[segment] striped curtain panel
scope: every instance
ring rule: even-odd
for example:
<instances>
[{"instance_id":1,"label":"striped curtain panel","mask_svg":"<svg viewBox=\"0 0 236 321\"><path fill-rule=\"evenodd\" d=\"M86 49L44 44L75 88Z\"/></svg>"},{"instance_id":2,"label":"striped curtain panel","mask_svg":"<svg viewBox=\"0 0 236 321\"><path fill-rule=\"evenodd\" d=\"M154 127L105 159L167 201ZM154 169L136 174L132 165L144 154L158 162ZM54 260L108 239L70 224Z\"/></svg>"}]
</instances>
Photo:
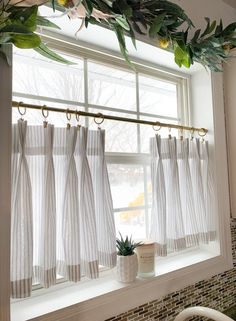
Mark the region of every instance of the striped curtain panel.
<instances>
[{"instance_id":1,"label":"striped curtain panel","mask_svg":"<svg viewBox=\"0 0 236 321\"><path fill-rule=\"evenodd\" d=\"M105 132L100 130L90 132L87 128L56 128L52 125L48 124L46 128L39 126L27 126L27 121L19 120L17 124L13 125L12 162L12 186L11 269L11 278L12 298L28 297L31 293L32 284L36 283L48 288L55 283L58 276L74 282L79 281L82 275L92 278L97 278L99 265L112 267L116 265L115 230L112 201L104 154Z\"/></svg>"},{"instance_id":2,"label":"striped curtain panel","mask_svg":"<svg viewBox=\"0 0 236 321\"><path fill-rule=\"evenodd\" d=\"M169 252L178 251L186 248L215 240L216 234L216 227L215 204L213 177L210 164L209 157L208 142L199 142L199 139L188 139L178 140L175 138L162 138L158 135L150 140L151 166L152 192L152 200L151 219L149 237L155 241L156 245L156 253L160 256L166 256Z\"/></svg>"}]
</instances>

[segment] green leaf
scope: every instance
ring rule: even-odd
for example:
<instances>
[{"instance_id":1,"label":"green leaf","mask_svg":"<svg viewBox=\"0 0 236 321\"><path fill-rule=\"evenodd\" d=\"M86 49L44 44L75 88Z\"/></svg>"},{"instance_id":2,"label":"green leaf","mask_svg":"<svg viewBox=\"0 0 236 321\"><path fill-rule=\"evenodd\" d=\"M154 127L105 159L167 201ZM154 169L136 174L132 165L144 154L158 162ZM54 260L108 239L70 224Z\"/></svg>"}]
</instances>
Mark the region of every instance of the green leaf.
<instances>
[{"instance_id":1,"label":"green leaf","mask_svg":"<svg viewBox=\"0 0 236 321\"><path fill-rule=\"evenodd\" d=\"M37 26L44 26L49 28L60 29L61 29L61 28L52 22L47 19L43 18L45 17L37 16L36 21Z\"/></svg>"},{"instance_id":2,"label":"green leaf","mask_svg":"<svg viewBox=\"0 0 236 321\"><path fill-rule=\"evenodd\" d=\"M32 31L31 31L27 28L25 26L14 24L10 24L12 25L8 25L0 29L0 33L6 33L23 34L32 34Z\"/></svg>"},{"instance_id":3,"label":"green leaf","mask_svg":"<svg viewBox=\"0 0 236 321\"><path fill-rule=\"evenodd\" d=\"M39 46L41 42L41 38L38 35L34 34L28 35L15 34L11 36L11 42L17 47L23 49L29 49L34 48Z\"/></svg>"},{"instance_id":4,"label":"green leaf","mask_svg":"<svg viewBox=\"0 0 236 321\"><path fill-rule=\"evenodd\" d=\"M29 29L31 31L35 31L37 26L36 21L38 9L38 6L31 6L33 7L21 8L14 8L8 18L11 23L14 24L22 25Z\"/></svg>"},{"instance_id":5,"label":"green leaf","mask_svg":"<svg viewBox=\"0 0 236 321\"><path fill-rule=\"evenodd\" d=\"M185 66L187 68L189 68L191 65L191 60L189 52L189 49L187 47L181 46L181 47L177 44L176 43L174 53L175 57L175 61L178 66L180 67Z\"/></svg>"},{"instance_id":6,"label":"green leaf","mask_svg":"<svg viewBox=\"0 0 236 321\"><path fill-rule=\"evenodd\" d=\"M223 25L222 20L221 18L220 23L216 28L215 32L215 36L217 36L221 34L223 29Z\"/></svg>"},{"instance_id":7,"label":"green leaf","mask_svg":"<svg viewBox=\"0 0 236 321\"><path fill-rule=\"evenodd\" d=\"M202 33L201 38L205 37L206 35L211 34L214 30L216 26L216 21L214 21L211 23L210 24L210 19L206 17L205 20L207 21L207 25L205 31Z\"/></svg>"},{"instance_id":8,"label":"green leaf","mask_svg":"<svg viewBox=\"0 0 236 321\"><path fill-rule=\"evenodd\" d=\"M123 16L119 16L115 17L115 19L120 26L124 29L128 31L130 30L130 27L126 19L127 18L121 17Z\"/></svg>"},{"instance_id":9,"label":"green leaf","mask_svg":"<svg viewBox=\"0 0 236 321\"><path fill-rule=\"evenodd\" d=\"M53 10L55 13L55 0L51 0Z\"/></svg>"},{"instance_id":10,"label":"green leaf","mask_svg":"<svg viewBox=\"0 0 236 321\"><path fill-rule=\"evenodd\" d=\"M165 16L166 16L166 12L165 12L161 14L156 17L152 23L152 24L149 30L149 36L152 38L156 36L160 30L162 26Z\"/></svg>"},{"instance_id":11,"label":"green leaf","mask_svg":"<svg viewBox=\"0 0 236 321\"><path fill-rule=\"evenodd\" d=\"M45 44L41 43L37 48L34 48L34 50L43 56L47 58L55 61L61 63L69 65L74 65L75 63L69 61L56 53L47 47Z\"/></svg>"},{"instance_id":12,"label":"green leaf","mask_svg":"<svg viewBox=\"0 0 236 321\"><path fill-rule=\"evenodd\" d=\"M131 27L129 32L133 45L136 50L137 50L136 43L135 35Z\"/></svg>"},{"instance_id":13,"label":"green leaf","mask_svg":"<svg viewBox=\"0 0 236 321\"><path fill-rule=\"evenodd\" d=\"M121 14L123 13L127 18L131 17L133 13L133 10L132 9L125 0L116 0L114 3L115 7L117 7Z\"/></svg>"},{"instance_id":14,"label":"green leaf","mask_svg":"<svg viewBox=\"0 0 236 321\"><path fill-rule=\"evenodd\" d=\"M120 50L124 58L129 65L133 70L135 69L129 58L128 53L126 47L125 39L124 34L124 30L118 25L113 25L114 30L116 34L119 44Z\"/></svg>"},{"instance_id":15,"label":"green leaf","mask_svg":"<svg viewBox=\"0 0 236 321\"><path fill-rule=\"evenodd\" d=\"M82 2L85 8L88 15L89 16L91 16L93 9L93 4L91 0L82 0Z\"/></svg>"},{"instance_id":16,"label":"green leaf","mask_svg":"<svg viewBox=\"0 0 236 321\"><path fill-rule=\"evenodd\" d=\"M191 41L192 42L198 41L196 40L198 39L201 32L201 29L197 29L195 33L194 32L194 36Z\"/></svg>"},{"instance_id":17,"label":"green leaf","mask_svg":"<svg viewBox=\"0 0 236 321\"><path fill-rule=\"evenodd\" d=\"M229 24L222 32L222 34L223 36L227 36L233 34L235 32L236 28L236 22Z\"/></svg>"}]
</instances>

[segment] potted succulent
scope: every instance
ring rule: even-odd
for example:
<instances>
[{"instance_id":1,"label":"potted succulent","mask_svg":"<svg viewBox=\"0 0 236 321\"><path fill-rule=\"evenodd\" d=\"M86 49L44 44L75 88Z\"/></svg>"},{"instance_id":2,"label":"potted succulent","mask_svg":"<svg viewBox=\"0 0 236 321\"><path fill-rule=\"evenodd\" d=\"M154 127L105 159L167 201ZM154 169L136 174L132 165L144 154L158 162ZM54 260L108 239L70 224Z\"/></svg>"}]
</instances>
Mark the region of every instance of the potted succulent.
<instances>
[{"instance_id":1,"label":"potted succulent","mask_svg":"<svg viewBox=\"0 0 236 321\"><path fill-rule=\"evenodd\" d=\"M117 256L117 273L118 281L128 283L130 283L134 281L137 275L138 267L138 263L137 256L134 250L140 245L141 245L141 242L137 243L135 243L132 239L132 237L129 238L127 235L125 239L124 239L120 233L120 238L116 238Z\"/></svg>"}]
</instances>

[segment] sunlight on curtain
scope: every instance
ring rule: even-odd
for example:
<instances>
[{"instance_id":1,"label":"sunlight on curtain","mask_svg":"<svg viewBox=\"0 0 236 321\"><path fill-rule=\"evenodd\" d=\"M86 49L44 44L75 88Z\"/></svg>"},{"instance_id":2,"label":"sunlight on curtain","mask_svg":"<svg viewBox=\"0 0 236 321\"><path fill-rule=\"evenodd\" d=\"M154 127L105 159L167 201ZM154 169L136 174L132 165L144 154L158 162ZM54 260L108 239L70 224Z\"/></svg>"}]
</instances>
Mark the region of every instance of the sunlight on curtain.
<instances>
[{"instance_id":1,"label":"sunlight on curtain","mask_svg":"<svg viewBox=\"0 0 236 321\"><path fill-rule=\"evenodd\" d=\"M116 265L115 230L112 201L104 154L105 131L99 130L90 132L87 128L56 128L48 123L46 129L42 126L28 126L26 121L20 120L13 127L12 184L12 235L11 266L12 298L28 297L31 293L32 283L38 283L45 287L49 287L56 283L57 274L69 281L78 282L82 274L91 278L98 277L98 264L111 267ZM89 136L89 148L87 145ZM87 152L90 156L88 161Z\"/></svg>"},{"instance_id":2,"label":"sunlight on curtain","mask_svg":"<svg viewBox=\"0 0 236 321\"><path fill-rule=\"evenodd\" d=\"M156 137L150 139L152 190L152 195L153 201L152 205L150 231L149 236L156 242L157 254L161 256L166 256L168 252L177 251L184 249L190 246L194 246L214 240L216 236L216 228L215 205L213 178L209 162L208 142L197 139L190 139L178 140L174 137L170 138L161 138L158 134Z\"/></svg>"}]
</instances>

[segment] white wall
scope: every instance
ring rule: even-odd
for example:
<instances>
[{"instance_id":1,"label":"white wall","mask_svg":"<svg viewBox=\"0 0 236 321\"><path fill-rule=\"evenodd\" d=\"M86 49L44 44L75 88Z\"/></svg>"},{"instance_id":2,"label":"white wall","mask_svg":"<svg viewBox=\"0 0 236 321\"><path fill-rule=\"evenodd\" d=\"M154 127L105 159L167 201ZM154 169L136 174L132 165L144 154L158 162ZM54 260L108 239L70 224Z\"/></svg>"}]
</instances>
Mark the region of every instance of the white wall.
<instances>
[{"instance_id":1,"label":"white wall","mask_svg":"<svg viewBox=\"0 0 236 321\"><path fill-rule=\"evenodd\" d=\"M227 135L227 143L228 155L229 175L230 187L231 209L231 215L236 218L236 145L235 141L236 135L236 125L235 127L236 119L236 92L235 88L236 78L236 62L235 58L231 58L225 65L224 70L224 82L225 104L226 123ZM236 54L236 50L234 50L234 55Z\"/></svg>"},{"instance_id":2,"label":"white wall","mask_svg":"<svg viewBox=\"0 0 236 321\"><path fill-rule=\"evenodd\" d=\"M236 9L233 9L232 7L221 0L171 0L181 6L192 20L196 28L200 28L205 26L206 24L204 17L208 17L219 21L222 17L224 24L236 21Z\"/></svg>"}]
</instances>

